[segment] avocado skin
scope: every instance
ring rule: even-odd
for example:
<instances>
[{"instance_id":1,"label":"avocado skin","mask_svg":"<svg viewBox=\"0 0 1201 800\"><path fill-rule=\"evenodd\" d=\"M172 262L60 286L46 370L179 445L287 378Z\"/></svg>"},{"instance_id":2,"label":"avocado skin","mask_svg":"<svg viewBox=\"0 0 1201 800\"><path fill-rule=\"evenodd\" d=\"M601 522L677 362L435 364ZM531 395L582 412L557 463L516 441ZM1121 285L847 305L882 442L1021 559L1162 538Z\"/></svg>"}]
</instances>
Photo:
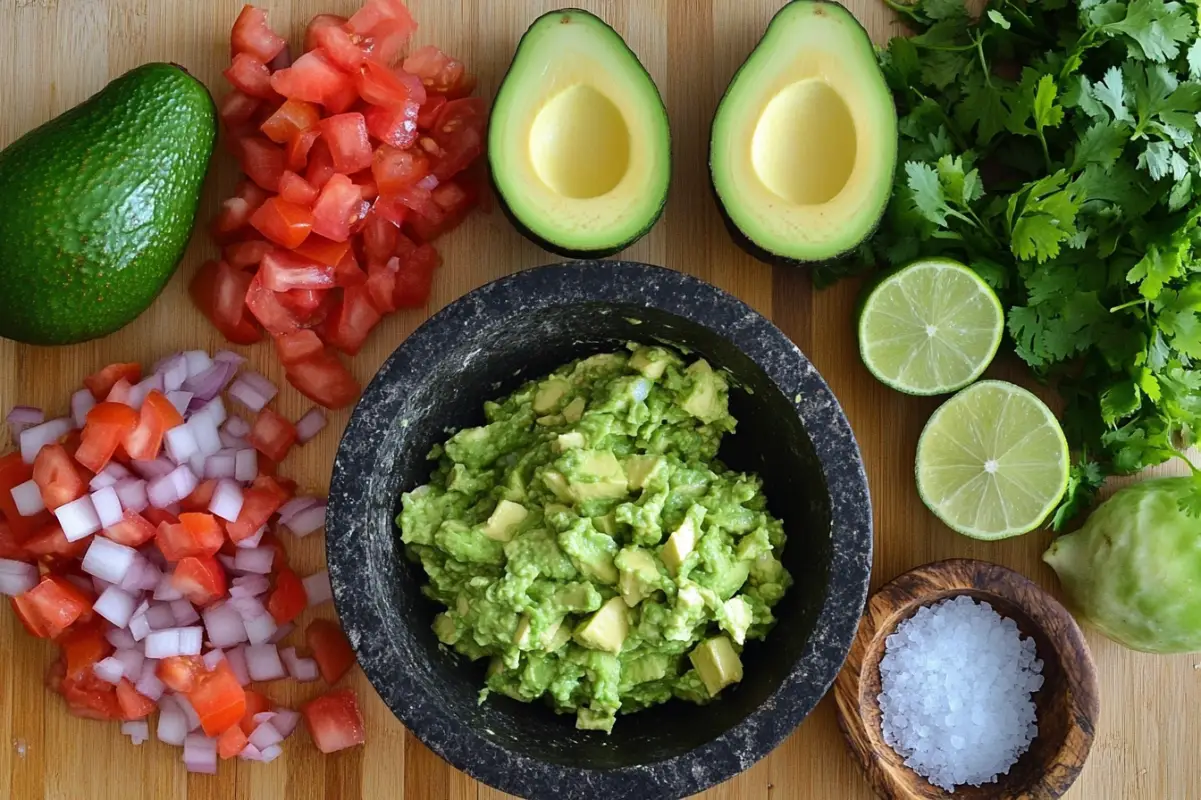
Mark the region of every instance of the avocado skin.
<instances>
[{"instance_id":1,"label":"avocado skin","mask_svg":"<svg viewBox=\"0 0 1201 800\"><path fill-rule=\"evenodd\" d=\"M179 66L152 62L118 77L90 99L28 133L0 153L0 336L31 344L67 344L95 339L122 328L148 307L173 274L191 236L203 183L216 140L216 108L206 88Z\"/></svg>"},{"instance_id":2,"label":"avocado skin","mask_svg":"<svg viewBox=\"0 0 1201 800\"><path fill-rule=\"evenodd\" d=\"M889 204L885 203L863 238L843 250L824 259L805 260L786 257L768 250L757 244L744 234L729 216L712 179L713 167L711 146L709 178L710 191L729 236L738 247L754 258L769 265L795 268L835 264L853 255L860 245L874 234L885 215ZM856 23L864 37L870 42L870 36L854 16L835 0L790 0L772 17L763 34L731 78L722 99L727 95L741 72L761 45L774 23L793 3L802 1L837 7ZM710 127L710 143L713 137L713 128L718 119L716 111ZM719 99L718 109L722 104Z\"/></svg>"},{"instance_id":3,"label":"avocado skin","mask_svg":"<svg viewBox=\"0 0 1201 800\"><path fill-rule=\"evenodd\" d=\"M492 160L492 151L489 147L489 173L494 195L504 216L523 237L543 249L566 258L578 260L600 259L616 254L637 242L651 230L661 217L670 194L670 183L662 201L645 226L628 239L613 247L596 250L577 250L550 242L539 236L524 225L511 210L493 175L495 170ZM547 17L576 13L586 14L609 27L606 23L594 14L574 7L553 10L542 15L533 21L519 40L509 67L498 85L502 87L510 79L517 53L521 51L525 38ZM626 45L628 54L643 70L653 85L657 86L635 53ZM669 138L668 147L668 165L672 163L672 144ZM614 30L613 35L625 45L625 40ZM488 141L493 141L490 134Z\"/></svg>"}]
</instances>

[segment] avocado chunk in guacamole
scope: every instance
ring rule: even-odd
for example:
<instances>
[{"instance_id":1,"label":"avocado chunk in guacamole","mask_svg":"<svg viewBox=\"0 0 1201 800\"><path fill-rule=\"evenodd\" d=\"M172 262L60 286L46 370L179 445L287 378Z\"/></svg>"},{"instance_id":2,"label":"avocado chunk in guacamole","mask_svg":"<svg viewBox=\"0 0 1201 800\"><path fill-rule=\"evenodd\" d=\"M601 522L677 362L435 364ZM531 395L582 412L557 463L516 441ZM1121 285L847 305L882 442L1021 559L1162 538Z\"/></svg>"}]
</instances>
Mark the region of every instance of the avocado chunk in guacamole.
<instances>
[{"instance_id":1,"label":"avocado chunk in guacamole","mask_svg":"<svg viewBox=\"0 0 1201 800\"><path fill-rule=\"evenodd\" d=\"M528 702L544 699L561 713L576 713L578 729L611 731L618 712L629 713L676 698L704 705L743 676L741 653L746 640L764 639L775 620L771 610L792 582L780 559L785 540L782 523L768 512L759 476L731 471L716 458L723 435L734 432L725 377L700 358L690 363L669 348L629 345L629 353L606 353L573 362L497 401L484 403L486 425L459 431L429 454L437 464L430 482L403 495L399 524L408 555L421 563L430 580L424 592L446 607L432 624L439 641L471 659L489 659L485 689Z\"/></svg>"}]
</instances>

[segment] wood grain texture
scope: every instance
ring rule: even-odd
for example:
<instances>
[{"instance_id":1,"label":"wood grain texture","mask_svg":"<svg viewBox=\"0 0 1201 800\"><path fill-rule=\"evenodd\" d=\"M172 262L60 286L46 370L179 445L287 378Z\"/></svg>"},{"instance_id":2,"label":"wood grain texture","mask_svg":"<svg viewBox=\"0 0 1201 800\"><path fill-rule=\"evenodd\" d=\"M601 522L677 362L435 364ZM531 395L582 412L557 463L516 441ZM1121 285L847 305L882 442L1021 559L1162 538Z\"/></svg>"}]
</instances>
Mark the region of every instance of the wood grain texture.
<instances>
[{"instance_id":1,"label":"wood grain texture","mask_svg":"<svg viewBox=\"0 0 1201 800\"><path fill-rule=\"evenodd\" d=\"M1046 591L1015 571L993 563L970 559L949 559L917 567L886 584L870 598L859 630L834 688L839 727L879 796L894 800L945 800L952 795L926 781L904 765L903 759L882 740L880 707L876 699L881 692L880 666L887 638L920 608L962 594L990 604L1000 614L1015 621L1021 634L1034 639L1045 683L1035 697L1039 734L1028 750L994 785L958 787L953 797L969 800L1053 800L1062 796L1077 778L1092 746L1099 709L1098 685L1095 666L1081 631L1068 611Z\"/></svg>"},{"instance_id":2,"label":"wood grain texture","mask_svg":"<svg viewBox=\"0 0 1201 800\"><path fill-rule=\"evenodd\" d=\"M970 541L944 528L923 508L914 490L912 467L917 436L937 400L903 397L876 383L860 364L851 320L857 285L815 292L804 273L770 269L743 254L728 241L706 187L707 135L711 113L733 72L760 35L781 0L572 0L607 19L639 54L659 86L670 112L675 149L672 191L665 215L652 232L623 255L695 273L736 294L773 319L805 350L840 398L863 448L876 514L875 585L924 562L959 555L1007 564L1057 592L1054 574L1038 559L1050 536L1040 533L996 543ZM388 797L404 800L493 800L501 796L446 766L404 731L358 672L346 680L362 697L369 746L321 758L300 733L273 765L223 764L217 778L185 775L179 751L154 742L133 748L114 726L74 719L40 687L50 648L24 635L10 612L0 611L0 798L86 800L296 800ZM0 146L91 95L121 72L152 59L179 62L221 94L230 27L242 0L0 0ZM1201 657L1132 654L1089 631L1105 708L1089 763L1067 797L1091 800L1180 800L1199 796L1201 732L1193 722L1201 700ZM0 409L21 402L63 412L67 395L87 373L112 360L151 360L182 347L217 349L222 341L186 299L186 283L200 262L215 252L201 230L177 276L154 305L130 327L101 341L60 349L24 347L0 340ZM838 734L832 697L826 699L785 745L744 774L707 794L712 800L866 800L874 796ZM446 265L437 276L429 309L392 316L376 330L352 369L366 381L392 349L428 314L473 287L519 269L556 260L519 238L499 213L476 217L441 244ZM410 0L421 26L417 41L437 43L465 59L480 76L480 94L492 97L520 35L534 17L561 4L545 0ZM297 451L281 469L310 490L325 490L338 436L349 415L342 411L313 443ZM359 0L262 0L275 26L297 42L304 23L317 12L350 13ZM236 180L231 158L218 152L201 214L206 222ZM894 27L879 0L850 0L848 5L881 42ZM320 536L288 545L302 574L324 563ZM282 382L282 375L267 344L242 349L254 367ZM319 691L317 686L286 685L267 689L275 700L294 703ZM286 386L277 407L294 420L309 407L302 397Z\"/></svg>"}]
</instances>

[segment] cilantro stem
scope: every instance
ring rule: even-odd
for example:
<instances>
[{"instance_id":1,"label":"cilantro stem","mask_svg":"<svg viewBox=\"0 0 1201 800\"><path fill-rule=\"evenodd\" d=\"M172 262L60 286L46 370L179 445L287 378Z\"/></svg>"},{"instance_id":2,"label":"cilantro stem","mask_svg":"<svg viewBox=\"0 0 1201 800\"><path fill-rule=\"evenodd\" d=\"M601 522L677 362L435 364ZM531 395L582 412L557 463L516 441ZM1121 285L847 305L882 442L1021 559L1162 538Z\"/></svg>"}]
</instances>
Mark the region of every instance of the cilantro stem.
<instances>
[{"instance_id":1,"label":"cilantro stem","mask_svg":"<svg viewBox=\"0 0 1201 800\"><path fill-rule=\"evenodd\" d=\"M884 4L895 12L903 14L920 23L922 21L918 16L915 4L902 3L894 2L894 0L883 0Z\"/></svg>"},{"instance_id":2,"label":"cilantro stem","mask_svg":"<svg viewBox=\"0 0 1201 800\"><path fill-rule=\"evenodd\" d=\"M977 36L973 35L974 41L986 86L992 87L990 71L983 48L983 43L989 33L987 30L983 35Z\"/></svg>"},{"instance_id":3,"label":"cilantro stem","mask_svg":"<svg viewBox=\"0 0 1201 800\"><path fill-rule=\"evenodd\" d=\"M1044 135L1041 127L1037 127L1035 132L1040 143L1044 159L1045 166L1047 173L1053 173L1054 171L1046 139Z\"/></svg>"},{"instance_id":4,"label":"cilantro stem","mask_svg":"<svg viewBox=\"0 0 1201 800\"><path fill-rule=\"evenodd\" d=\"M1109 308L1109 313L1115 313L1130 308L1147 303L1148 301L1144 298L1138 298L1128 302Z\"/></svg>"}]
</instances>

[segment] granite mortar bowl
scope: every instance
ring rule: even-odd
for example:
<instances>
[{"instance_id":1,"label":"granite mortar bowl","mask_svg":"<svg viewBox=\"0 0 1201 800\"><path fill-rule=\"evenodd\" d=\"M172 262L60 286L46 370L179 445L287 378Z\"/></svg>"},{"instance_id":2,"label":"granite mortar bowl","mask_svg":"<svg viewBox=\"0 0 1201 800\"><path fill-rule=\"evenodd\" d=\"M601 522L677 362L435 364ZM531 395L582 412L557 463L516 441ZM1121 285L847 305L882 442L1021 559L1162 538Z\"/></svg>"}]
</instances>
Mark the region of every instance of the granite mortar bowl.
<instances>
[{"instance_id":1,"label":"granite mortar bowl","mask_svg":"<svg viewBox=\"0 0 1201 800\"><path fill-rule=\"evenodd\" d=\"M578 262L526 270L468 293L426 322L390 356L363 394L342 439L334 466L327 519L327 553L337 611L365 674L395 715L430 748L454 766L501 790L530 798L657 798L690 795L737 774L771 751L798 725L828 690L848 652L868 592L872 539L870 500L858 446L838 403L816 369L781 331L740 301L707 283L671 270L629 262ZM574 729L574 715L556 715L546 704L524 704L496 694L478 703L486 662L471 663L440 646L430 627L439 608L420 592L427 579L419 565L406 560L395 523L400 494L425 482L430 474L429 450L452 430L483 423L482 405L575 358L618 349L631 340L679 345L728 371L742 388L731 390L730 406L739 427L724 443L720 457L733 468L762 474L771 510L784 520L789 539L782 559L796 581L775 611L780 621L764 642L749 643L744 654L745 678L705 708L677 700L618 720L612 735Z\"/></svg>"}]
</instances>

